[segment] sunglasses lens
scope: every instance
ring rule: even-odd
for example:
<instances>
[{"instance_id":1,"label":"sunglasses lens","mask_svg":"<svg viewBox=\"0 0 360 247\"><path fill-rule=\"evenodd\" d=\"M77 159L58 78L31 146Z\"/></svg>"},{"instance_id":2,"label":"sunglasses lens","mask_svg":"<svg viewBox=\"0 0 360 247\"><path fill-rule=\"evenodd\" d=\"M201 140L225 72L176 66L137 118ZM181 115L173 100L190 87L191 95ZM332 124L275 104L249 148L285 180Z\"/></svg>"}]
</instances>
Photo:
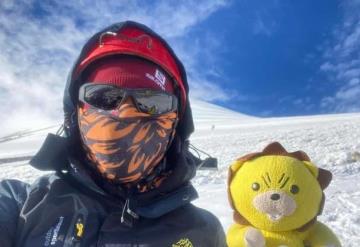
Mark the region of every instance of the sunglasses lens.
<instances>
[{"instance_id":1,"label":"sunglasses lens","mask_svg":"<svg viewBox=\"0 0 360 247\"><path fill-rule=\"evenodd\" d=\"M116 108L118 104L121 100L123 96L123 95L122 91L110 85L103 85L95 84L93 85L88 85L85 90L84 95L84 100L89 104L100 109L107 110L111 110Z\"/></svg>"},{"instance_id":2,"label":"sunglasses lens","mask_svg":"<svg viewBox=\"0 0 360 247\"><path fill-rule=\"evenodd\" d=\"M176 109L175 97L164 93L151 91L147 91L143 92L137 92L134 96L140 111L151 114L162 114L167 113Z\"/></svg>"},{"instance_id":3,"label":"sunglasses lens","mask_svg":"<svg viewBox=\"0 0 360 247\"><path fill-rule=\"evenodd\" d=\"M83 101L97 108L104 110L112 110L116 109L123 98L126 94L132 97L135 102L136 102L138 109L142 112L150 114L162 114L167 113L176 109L177 107L177 100L175 96L170 94L165 93L160 91L146 90L142 89L136 90L132 89L130 90L126 89L122 89L111 85L93 84L89 84L85 86L83 93Z\"/></svg>"}]
</instances>

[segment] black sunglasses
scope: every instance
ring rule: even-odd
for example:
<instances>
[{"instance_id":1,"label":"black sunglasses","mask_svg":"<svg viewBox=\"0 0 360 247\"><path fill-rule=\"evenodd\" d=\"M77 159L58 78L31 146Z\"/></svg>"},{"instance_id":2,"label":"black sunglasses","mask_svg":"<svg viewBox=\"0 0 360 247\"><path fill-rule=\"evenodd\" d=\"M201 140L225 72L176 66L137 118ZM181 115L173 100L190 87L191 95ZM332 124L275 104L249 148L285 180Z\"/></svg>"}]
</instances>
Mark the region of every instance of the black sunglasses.
<instances>
[{"instance_id":1,"label":"black sunglasses","mask_svg":"<svg viewBox=\"0 0 360 247\"><path fill-rule=\"evenodd\" d=\"M150 89L127 89L118 87L113 85L103 84L89 83L85 83L80 87L79 92L79 101L86 103L96 108L104 110L114 110L121 104L123 100L129 96L131 96L137 108L140 112L147 113L152 115L163 114L173 111L177 110L178 106L177 96L166 92Z\"/></svg>"}]
</instances>

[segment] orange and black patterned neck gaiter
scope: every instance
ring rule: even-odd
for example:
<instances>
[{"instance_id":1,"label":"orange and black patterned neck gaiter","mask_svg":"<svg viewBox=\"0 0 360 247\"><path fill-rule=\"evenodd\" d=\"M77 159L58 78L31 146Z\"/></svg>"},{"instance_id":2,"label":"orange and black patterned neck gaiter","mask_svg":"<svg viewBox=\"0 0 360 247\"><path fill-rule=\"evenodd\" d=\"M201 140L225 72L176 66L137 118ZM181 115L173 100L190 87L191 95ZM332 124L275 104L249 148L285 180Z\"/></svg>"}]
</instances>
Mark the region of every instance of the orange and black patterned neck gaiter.
<instances>
[{"instance_id":1,"label":"orange and black patterned neck gaiter","mask_svg":"<svg viewBox=\"0 0 360 247\"><path fill-rule=\"evenodd\" d=\"M120 105L118 109L111 111L100 110L89 106L78 108L78 120L81 138L88 157L90 162L101 175L106 179L117 184L124 184L128 185L135 184L148 176L161 161L174 134L177 117L177 112L172 112L158 116L152 116L146 113L139 112L134 105L126 101Z\"/></svg>"}]
</instances>

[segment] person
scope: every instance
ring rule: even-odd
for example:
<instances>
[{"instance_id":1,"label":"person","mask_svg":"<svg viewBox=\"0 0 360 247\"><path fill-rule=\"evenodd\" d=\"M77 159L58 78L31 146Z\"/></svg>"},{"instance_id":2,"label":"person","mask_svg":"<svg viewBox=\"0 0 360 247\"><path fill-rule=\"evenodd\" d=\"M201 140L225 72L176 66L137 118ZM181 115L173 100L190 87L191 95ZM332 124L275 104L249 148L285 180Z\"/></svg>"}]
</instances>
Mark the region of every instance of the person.
<instances>
[{"instance_id":1,"label":"person","mask_svg":"<svg viewBox=\"0 0 360 247\"><path fill-rule=\"evenodd\" d=\"M63 133L49 134L40 150L29 163L36 168L55 172L39 178L31 185L15 180L0 181L0 246L64 246L161 247L165 246L180 247L211 247L226 246L225 235L217 218L208 211L196 207L190 202L198 196L190 181L195 175L199 160L190 153L188 139L194 128L188 94L188 86L184 67L165 40L146 26L132 21L113 24L97 33L85 44L68 78L64 95L64 116Z\"/></svg>"}]
</instances>

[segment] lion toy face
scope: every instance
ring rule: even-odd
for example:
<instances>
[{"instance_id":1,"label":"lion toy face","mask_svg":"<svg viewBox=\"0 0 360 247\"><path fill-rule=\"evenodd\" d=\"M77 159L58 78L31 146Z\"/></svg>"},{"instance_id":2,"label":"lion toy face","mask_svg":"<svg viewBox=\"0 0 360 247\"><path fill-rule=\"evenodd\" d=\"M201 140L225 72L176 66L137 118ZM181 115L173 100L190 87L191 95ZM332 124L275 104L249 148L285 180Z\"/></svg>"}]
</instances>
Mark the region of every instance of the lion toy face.
<instances>
[{"instance_id":1,"label":"lion toy face","mask_svg":"<svg viewBox=\"0 0 360 247\"><path fill-rule=\"evenodd\" d=\"M299 229L314 221L322 208L323 200L323 190L330 181L329 174L324 175L327 171L318 168L310 162L306 154L300 151L293 153L287 153L280 145L274 144L260 153L251 154L234 162L230 169L231 174L229 184L229 194L231 203L235 211L235 218L259 229L270 231L287 231Z\"/></svg>"}]
</instances>

